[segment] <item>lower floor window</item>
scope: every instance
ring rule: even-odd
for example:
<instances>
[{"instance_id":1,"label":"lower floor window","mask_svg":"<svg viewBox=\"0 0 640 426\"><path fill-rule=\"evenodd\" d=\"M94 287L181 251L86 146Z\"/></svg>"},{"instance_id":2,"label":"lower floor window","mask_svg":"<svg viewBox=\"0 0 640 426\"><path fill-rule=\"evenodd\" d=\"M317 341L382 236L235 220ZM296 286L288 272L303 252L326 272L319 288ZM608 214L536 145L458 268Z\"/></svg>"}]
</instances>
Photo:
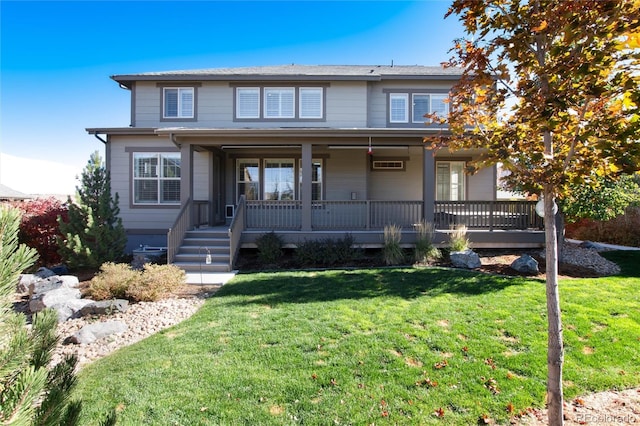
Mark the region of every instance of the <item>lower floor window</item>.
<instances>
[{"instance_id":1,"label":"lower floor window","mask_svg":"<svg viewBox=\"0 0 640 426\"><path fill-rule=\"evenodd\" d=\"M134 204L180 204L180 153L133 153L133 195Z\"/></svg>"},{"instance_id":2,"label":"lower floor window","mask_svg":"<svg viewBox=\"0 0 640 426\"><path fill-rule=\"evenodd\" d=\"M244 195L247 200L295 200L300 198L302 179L302 167L301 160L290 159L236 159L236 183L237 197ZM322 160L312 159L312 200L322 200Z\"/></svg>"},{"instance_id":3,"label":"lower floor window","mask_svg":"<svg viewBox=\"0 0 640 426\"><path fill-rule=\"evenodd\" d=\"M465 161L438 161L436 164L436 200L449 201L457 201L465 199L465 176L464 172L465 166Z\"/></svg>"}]
</instances>

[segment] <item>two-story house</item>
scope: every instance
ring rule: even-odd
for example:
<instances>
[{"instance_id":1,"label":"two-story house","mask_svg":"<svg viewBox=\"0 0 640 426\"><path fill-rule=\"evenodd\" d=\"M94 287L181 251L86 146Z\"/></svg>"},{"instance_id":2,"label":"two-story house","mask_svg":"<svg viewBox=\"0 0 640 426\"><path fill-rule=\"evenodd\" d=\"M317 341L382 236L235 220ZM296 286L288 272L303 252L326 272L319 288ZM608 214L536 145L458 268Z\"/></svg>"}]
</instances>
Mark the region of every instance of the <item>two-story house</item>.
<instances>
[{"instance_id":1,"label":"two-story house","mask_svg":"<svg viewBox=\"0 0 640 426\"><path fill-rule=\"evenodd\" d=\"M348 231L361 246L380 246L385 224L403 226L403 243L410 245L415 239L413 225L424 219L437 227L436 244L444 241L452 224L466 223L475 247L541 247L544 239L532 202L496 201L496 168L487 168L474 175L465 175L465 164L479 152L431 151L422 138L447 129L426 123L425 113L447 116L447 96L452 85L460 78L460 69L420 66L309 66L293 65L146 73L110 77L131 93L131 126L123 128L91 128L86 130L106 144L106 165L111 175L112 191L120 196L121 216L129 238L129 250L142 244L169 247L169 261L202 267L202 253L210 253L217 241L222 241L208 270L229 269L240 246L250 247L258 236L270 231L278 232L290 245L312 238L342 237Z\"/></svg>"}]
</instances>

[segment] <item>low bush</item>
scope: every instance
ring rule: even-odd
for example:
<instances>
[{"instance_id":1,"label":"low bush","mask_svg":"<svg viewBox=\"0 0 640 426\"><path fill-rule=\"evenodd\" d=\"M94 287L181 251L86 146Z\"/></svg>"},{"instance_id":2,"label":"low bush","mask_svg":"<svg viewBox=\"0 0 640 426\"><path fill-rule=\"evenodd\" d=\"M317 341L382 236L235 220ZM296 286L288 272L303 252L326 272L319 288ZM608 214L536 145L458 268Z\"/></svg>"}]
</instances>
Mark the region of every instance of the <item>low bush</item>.
<instances>
[{"instance_id":1,"label":"low bush","mask_svg":"<svg viewBox=\"0 0 640 426\"><path fill-rule=\"evenodd\" d=\"M90 281L87 291L88 296L96 300L107 300L116 298L129 300L133 302L150 301L156 301L168 296L185 282L185 272L174 265L162 265L146 264L143 270L132 269L129 264L108 262L102 265L98 274Z\"/></svg>"},{"instance_id":2,"label":"low bush","mask_svg":"<svg viewBox=\"0 0 640 426\"><path fill-rule=\"evenodd\" d=\"M330 266L351 261L356 257L357 250L353 247L354 239L349 233L340 239L334 239L328 238L317 240L306 240L297 247L295 251L295 255L297 263L303 266Z\"/></svg>"},{"instance_id":3,"label":"low bush","mask_svg":"<svg viewBox=\"0 0 640 426\"><path fill-rule=\"evenodd\" d=\"M264 264L276 264L283 254L282 247L284 243L281 237L273 231L262 235L256 239L256 244L258 251L258 259Z\"/></svg>"},{"instance_id":4,"label":"low bush","mask_svg":"<svg viewBox=\"0 0 640 426\"><path fill-rule=\"evenodd\" d=\"M174 265L166 264L162 265L156 264L146 264L140 278L131 282L126 292L128 298L135 302L146 301L156 301L167 297L181 286L185 281L185 272Z\"/></svg>"},{"instance_id":5,"label":"low bush","mask_svg":"<svg viewBox=\"0 0 640 426\"><path fill-rule=\"evenodd\" d=\"M400 244L402 233L401 227L394 225L386 225L384 229L384 235L383 258L386 265L398 265L404 262L405 258L404 250L402 248Z\"/></svg>"},{"instance_id":6,"label":"low bush","mask_svg":"<svg viewBox=\"0 0 640 426\"><path fill-rule=\"evenodd\" d=\"M131 268L128 264L108 262L102 265L97 275L92 278L87 289L88 296L95 300L105 300L117 298L122 299L127 297L127 291L130 285L134 282L141 279L142 272Z\"/></svg>"}]
</instances>

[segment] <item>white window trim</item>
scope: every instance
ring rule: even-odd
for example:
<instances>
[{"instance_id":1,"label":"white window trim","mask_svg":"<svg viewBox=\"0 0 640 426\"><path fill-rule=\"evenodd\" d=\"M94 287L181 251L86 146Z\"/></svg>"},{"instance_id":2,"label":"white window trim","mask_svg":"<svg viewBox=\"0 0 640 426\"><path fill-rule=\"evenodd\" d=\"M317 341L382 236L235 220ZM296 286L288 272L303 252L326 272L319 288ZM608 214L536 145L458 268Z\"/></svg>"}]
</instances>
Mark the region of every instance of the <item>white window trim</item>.
<instances>
[{"instance_id":1,"label":"white window trim","mask_svg":"<svg viewBox=\"0 0 640 426\"><path fill-rule=\"evenodd\" d=\"M294 87L264 87L263 111L264 119L292 119L296 118L296 91ZM283 115L282 110L282 98L280 98L279 114L270 116L268 114L268 109L267 105L269 96L268 95L270 91L276 92L277 91L281 93L284 92L291 92L292 96L291 115Z\"/></svg>"},{"instance_id":2,"label":"white window trim","mask_svg":"<svg viewBox=\"0 0 640 426\"><path fill-rule=\"evenodd\" d=\"M260 119L261 92L260 87L236 87L236 118L241 119ZM258 108L257 109L257 113L254 115L242 115L241 113L240 92L244 90L250 90L257 91L257 97L258 95L257 104Z\"/></svg>"},{"instance_id":3,"label":"white window trim","mask_svg":"<svg viewBox=\"0 0 640 426\"><path fill-rule=\"evenodd\" d=\"M389 123L408 123L409 117L409 97L408 93L391 93L389 97ZM397 99L402 99L404 102L404 119L398 120L393 118L393 102Z\"/></svg>"},{"instance_id":4,"label":"white window trim","mask_svg":"<svg viewBox=\"0 0 640 426\"><path fill-rule=\"evenodd\" d=\"M322 87L300 87L298 91L299 119L323 119L323 114L324 106L323 104L324 100L323 89ZM303 115L302 94L305 91L319 91L319 110L318 115Z\"/></svg>"},{"instance_id":5,"label":"white window trim","mask_svg":"<svg viewBox=\"0 0 640 426\"><path fill-rule=\"evenodd\" d=\"M252 121L265 120L284 121L288 120L297 121L303 121L307 120L318 121L324 121L326 113L325 107L325 94L326 87L320 86L239 86L235 88L234 100L235 104L234 120L243 121ZM270 90L283 90L292 91L293 95L292 115L288 116L279 115L267 116L267 95ZM255 90L258 94L258 112L254 115L241 115L240 91L248 89ZM302 105L302 97L301 93L306 90L315 90L319 91L319 95L320 109L317 115L304 115Z\"/></svg>"},{"instance_id":6,"label":"white window trim","mask_svg":"<svg viewBox=\"0 0 640 426\"><path fill-rule=\"evenodd\" d=\"M467 187L467 174L463 172L466 165L466 161L453 160L451 161L436 161L435 169L436 171L436 201L462 201L466 200L467 194L466 195ZM462 165L462 181L458 185L462 187L461 196L460 198L452 199L451 194L451 182L449 183L449 187L448 189L449 195L447 199L443 199L438 196L438 186L439 182L437 181L438 177L437 173L439 164L447 164L449 167L449 179L451 176L451 165L454 164Z\"/></svg>"},{"instance_id":7,"label":"white window trim","mask_svg":"<svg viewBox=\"0 0 640 426\"><path fill-rule=\"evenodd\" d=\"M235 186L236 196L239 200L240 194L239 188L240 184L251 183L256 182L241 180L240 177L239 167L241 162L250 163L248 162L253 162L257 163L258 167L257 187L257 200L262 200L262 177L261 179L262 171L262 161L258 158L236 158L235 174L236 184Z\"/></svg>"},{"instance_id":8,"label":"white window trim","mask_svg":"<svg viewBox=\"0 0 640 426\"><path fill-rule=\"evenodd\" d=\"M431 98L432 94L428 93L412 93L411 114L412 119L412 123L423 123L427 121L428 119L424 117L423 116L421 120L414 120L415 97L418 96L428 96L429 100L429 104L427 113L430 113L432 109L431 104Z\"/></svg>"},{"instance_id":9,"label":"white window trim","mask_svg":"<svg viewBox=\"0 0 640 426\"><path fill-rule=\"evenodd\" d=\"M132 157L132 177L131 184L132 204L139 206L167 206L180 205L180 200L173 202L162 202L161 182L166 181L181 181L181 177L173 177L169 178L162 176L162 156L171 156L180 158L180 154L165 152L133 152ZM158 169L155 177L136 177L136 155L154 156L158 159L157 169ZM157 198L155 202L147 201L136 201L136 181L154 181L157 185Z\"/></svg>"},{"instance_id":10,"label":"white window trim","mask_svg":"<svg viewBox=\"0 0 640 426\"><path fill-rule=\"evenodd\" d=\"M193 119L195 112L195 87L163 87L163 96L162 105L163 115L163 119ZM166 94L167 90L177 90L177 116L167 116L166 99ZM181 93L184 91L191 91L191 115L183 115L183 103Z\"/></svg>"},{"instance_id":11,"label":"white window trim","mask_svg":"<svg viewBox=\"0 0 640 426\"><path fill-rule=\"evenodd\" d=\"M319 185L320 190L319 193L320 198L312 201L322 201L324 198L324 168L325 166L323 158L312 158L312 163L320 163L320 169L319 180L314 180L312 179L311 183ZM297 171L299 176L298 178L299 182L298 187L298 198L296 199L301 199L303 178L302 177L302 160L298 159L298 167Z\"/></svg>"}]
</instances>

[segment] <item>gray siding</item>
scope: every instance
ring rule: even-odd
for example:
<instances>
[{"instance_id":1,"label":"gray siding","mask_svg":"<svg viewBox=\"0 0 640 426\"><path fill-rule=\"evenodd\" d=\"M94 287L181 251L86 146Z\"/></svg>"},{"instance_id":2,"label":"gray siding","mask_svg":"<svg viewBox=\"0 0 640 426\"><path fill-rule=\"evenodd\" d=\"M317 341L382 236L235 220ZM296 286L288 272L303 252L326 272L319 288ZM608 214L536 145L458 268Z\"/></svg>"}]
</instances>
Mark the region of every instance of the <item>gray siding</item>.
<instances>
[{"instance_id":1,"label":"gray siding","mask_svg":"<svg viewBox=\"0 0 640 426\"><path fill-rule=\"evenodd\" d=\"M481 170L467 178L468 188L468 200L494 200L496 196L495 190L495 178L494 167L490 167Z\"/></svg>"},{"instance_id":2,"label":"gray siding","mask_svg":"<svg viewBox=\"0 0 640 426\"><path fill-rule=\"evenodd\" d=\"M368 160L365 148L357 150L336 150L331 152L331 156L326 162L326 171L325 192L327 200L351 200L351 192L355 192L358 200L365 200L369 196L367 192Z\"/></svg>"},{"instance_id":3,"label":"gray siding","mask_svg":"<svg viewBox=\"0 0 640 426\"><path fill-rule=\"evenodd\" d=\"M373 160L380 160L399 159L404 161L405 166L405 170L400 171L392 170L371 170L369 180L369 192L371 200L384 200L393 201L416 200L422 199L423 168L422 147L411 147L407 150L383 150L376 152L374 148Z\"/></svg>"},{"instance_id":4,"label":"gray siding","mask_svg":"<svg viewBox=\"0 0 640 426\"><path fill-rule=\"evenodd\" d=\"M368 122L370 127L387 127L388 105L386 90L396 90L400 93L406 92L410 90L423 90L427 93L430 89L440 91L449 89L451 84L446 82L410 80L406 81L391 82L389 81L370 83L369 90L369 102L368 106L369 112ZM420 126L420 123L415 126Z\"/></svg>"},{"instance_id":5,"label":"gray siding","mask_svg":"<svg viewBox=\"0 0 640 426\"><path fill-rule=\"evenodd\" d=\"M175 145L167 139L153 136L137 137L126 137L112 136L110 144L110 166L112 193L119 195L120 216L126 229L147 229L151 230L158 229L168 229L174 222L180 207L176 206L168 207L141 207L132 205L132 175L131 152L126 151L137 148L146 150L153 149L175 151Z\"/></svg>"},{"instance_id":6,"label":"gray siding","mask_svg":"<svg viewBox=\"0 0 640 426\"><path fill-rule=\"evenodd\" d=\"M267 128L290 127L327 127L338 128L365 127L367 122L367 87L365 82L336 82L326 87L325 106L326 116L324 121L314 121L297 120L285 121L279 120L273 121L234 121L234 98L235 88L224 82L206 82L196 89L197 116L195 121L179 121L161 120L162 109L161 88L154 82L138 82L134 87L135 123L137 127L181 127L202 128L206 127L219 128L242 128L246 127ZM288 85L283 83L283 87Z\"/></svg>"}]
</instances>

